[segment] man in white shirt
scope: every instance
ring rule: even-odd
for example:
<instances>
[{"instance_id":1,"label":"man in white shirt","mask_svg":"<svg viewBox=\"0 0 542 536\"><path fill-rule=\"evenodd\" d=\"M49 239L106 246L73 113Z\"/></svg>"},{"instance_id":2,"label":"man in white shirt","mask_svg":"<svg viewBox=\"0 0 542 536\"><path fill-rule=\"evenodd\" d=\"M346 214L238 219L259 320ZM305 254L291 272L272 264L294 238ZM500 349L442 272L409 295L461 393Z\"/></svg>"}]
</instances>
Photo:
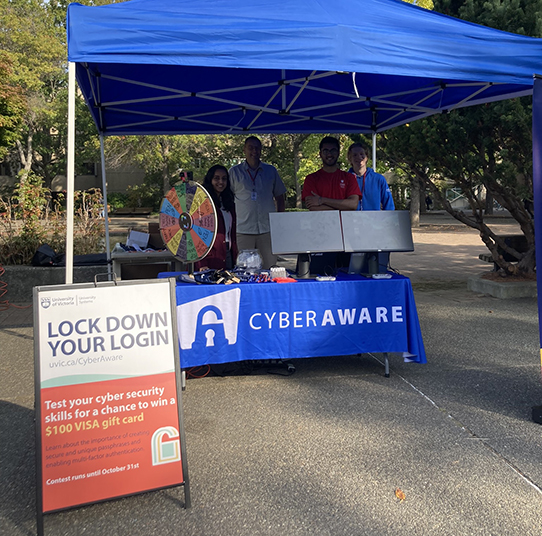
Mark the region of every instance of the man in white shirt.
<instances>
[{"instance_id":1,"label":"man in white shirt","mask_svg":"<svg viewBox=\"0 0 542 536\"><path fill-rule=\"evenodd\" d=\"M237 243L239 251L246 249L258 249L263 259L263 268L268 269L277 262L277 257L271 252L271 244L269 218L269 213L277 211L282 213L285 209L285 196L286 188L275 167L261 162L261 142L256 136L250 136L245 141L244 147L245 161L229 170L231 188L235 196L235 202L237 222Z\"/></svg>"}]
</instances>

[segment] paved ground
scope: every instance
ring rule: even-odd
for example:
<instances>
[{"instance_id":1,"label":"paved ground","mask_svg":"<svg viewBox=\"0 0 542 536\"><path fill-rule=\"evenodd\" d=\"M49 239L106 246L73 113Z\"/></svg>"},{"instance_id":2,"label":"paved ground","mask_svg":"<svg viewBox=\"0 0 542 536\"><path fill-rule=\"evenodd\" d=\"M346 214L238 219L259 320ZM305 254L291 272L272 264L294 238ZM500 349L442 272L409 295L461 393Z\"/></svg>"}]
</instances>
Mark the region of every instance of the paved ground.
<instances>
[{"instance_id":1,"label":"paved ground","mask_svg":"<svg viewBox=\"0 0 542 536\"><path fill-rule=\"evenodd\" d=\"M414 231L415 252L392 255L392 265L412 279L428 360L427 365L405 364L399 355L391 355L391 378L385 378L377 356L368 355L296 360L296 373L288 377L268 374L189 380L183 399L193 508L184 510L182 490L166 490L46 516L46 534L61 535L273 535L540 535L542 531L542 428L531 420L531 406L542 404L536 299L500 300L466 291L466 277L490 269L477 256L485 249L475 232L455 227L446 217L435 213L424 218L421 229ZM2 479L0 489L0 535L25 535L35 534L35 476L33 428L33 346L31 310L10 308L0 313L0 458ZM513 226L505 219L495 221L508 233ZM398 487L406 494L402 503L394 494Z\"/></svg>"}]
</instances>

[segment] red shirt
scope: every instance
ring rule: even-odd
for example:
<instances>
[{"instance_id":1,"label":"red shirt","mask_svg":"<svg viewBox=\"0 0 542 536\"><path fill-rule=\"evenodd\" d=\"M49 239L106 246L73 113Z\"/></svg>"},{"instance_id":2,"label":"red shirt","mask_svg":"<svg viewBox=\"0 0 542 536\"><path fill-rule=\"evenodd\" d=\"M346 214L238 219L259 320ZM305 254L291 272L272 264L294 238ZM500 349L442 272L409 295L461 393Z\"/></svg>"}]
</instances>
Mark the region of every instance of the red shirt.
<instances>
[{"instance_id":1,"label":"red shirt","mask_svg":"<svg viewBox=\"0 0 542 536\"><path fill-rule=\"evenodd\" d=\"M355 175L339 169L332 173L329 173L321 169L315 173L308 175L305 180L302 192L302 198L304 200L308 196L315 194L322 197L341 200L346 199L352 195L356 195L361 198L361 193Z\"/></svg>"}]
</instances>

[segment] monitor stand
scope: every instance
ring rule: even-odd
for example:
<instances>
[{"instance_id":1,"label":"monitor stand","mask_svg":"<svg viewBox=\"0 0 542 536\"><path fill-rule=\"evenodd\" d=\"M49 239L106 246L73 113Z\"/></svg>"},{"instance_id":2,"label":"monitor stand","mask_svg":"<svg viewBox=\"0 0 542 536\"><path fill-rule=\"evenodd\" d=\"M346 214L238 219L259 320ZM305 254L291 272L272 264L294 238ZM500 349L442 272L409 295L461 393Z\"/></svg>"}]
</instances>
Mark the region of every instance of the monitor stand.
<instances>
[{"instance_id":1,"label":"monitor stand","mask_svg":"<svg viewBox=\"0 0 542 536\"><path fill-rule=\"evenodd\" d=\"M355 274L367 276L371 276L379 273L379 252L355 252L351 254L348 270L348 274Z\"/></svg>"},{"instance_id":2,"label":"monitor stand","mask_svg":"<svg viewBox=\"0 0 542 536\"><path fill-rule=\"evenodd\" d=\"M379 257L378 253L371 253L367 254L368 258L367 263L367 275L371 275L371 276L379 273Z\"/></svg>"},{"instance_id":3,"label":"monitor stand","mask_svg":"<svg viewBox=\"0 0 542 536\"><path fill-rule=\"evenodd\" d=\"M301 253L303 254L298 254L296 271L297 269L296 278L299 279L314 279L314 276L311 276L310 271L310 254L306 253Z\"/></svg>"}]
</instances>

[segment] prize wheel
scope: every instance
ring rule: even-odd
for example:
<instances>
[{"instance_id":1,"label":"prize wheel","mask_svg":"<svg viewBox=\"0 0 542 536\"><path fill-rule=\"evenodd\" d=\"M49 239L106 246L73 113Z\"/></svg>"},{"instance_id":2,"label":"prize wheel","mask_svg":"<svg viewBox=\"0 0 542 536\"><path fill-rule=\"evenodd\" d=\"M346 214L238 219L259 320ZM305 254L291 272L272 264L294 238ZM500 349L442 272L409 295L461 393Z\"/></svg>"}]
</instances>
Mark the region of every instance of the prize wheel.
<instances>
[{"instance_id":1,"label":"prize wheel","mask_svg":"<svg viewBox=\"0 0 542 536\"><path fill-rule=\"evenodd\" d=\"M193 181L177 183L168 193L161 203L159 223L161 236L166 246L171 253L185 263L194 263L204 258L212 248L216 237L217 223L217 217L215 207L207 191L199 184Z\"/></svg>"}]
</instances>

